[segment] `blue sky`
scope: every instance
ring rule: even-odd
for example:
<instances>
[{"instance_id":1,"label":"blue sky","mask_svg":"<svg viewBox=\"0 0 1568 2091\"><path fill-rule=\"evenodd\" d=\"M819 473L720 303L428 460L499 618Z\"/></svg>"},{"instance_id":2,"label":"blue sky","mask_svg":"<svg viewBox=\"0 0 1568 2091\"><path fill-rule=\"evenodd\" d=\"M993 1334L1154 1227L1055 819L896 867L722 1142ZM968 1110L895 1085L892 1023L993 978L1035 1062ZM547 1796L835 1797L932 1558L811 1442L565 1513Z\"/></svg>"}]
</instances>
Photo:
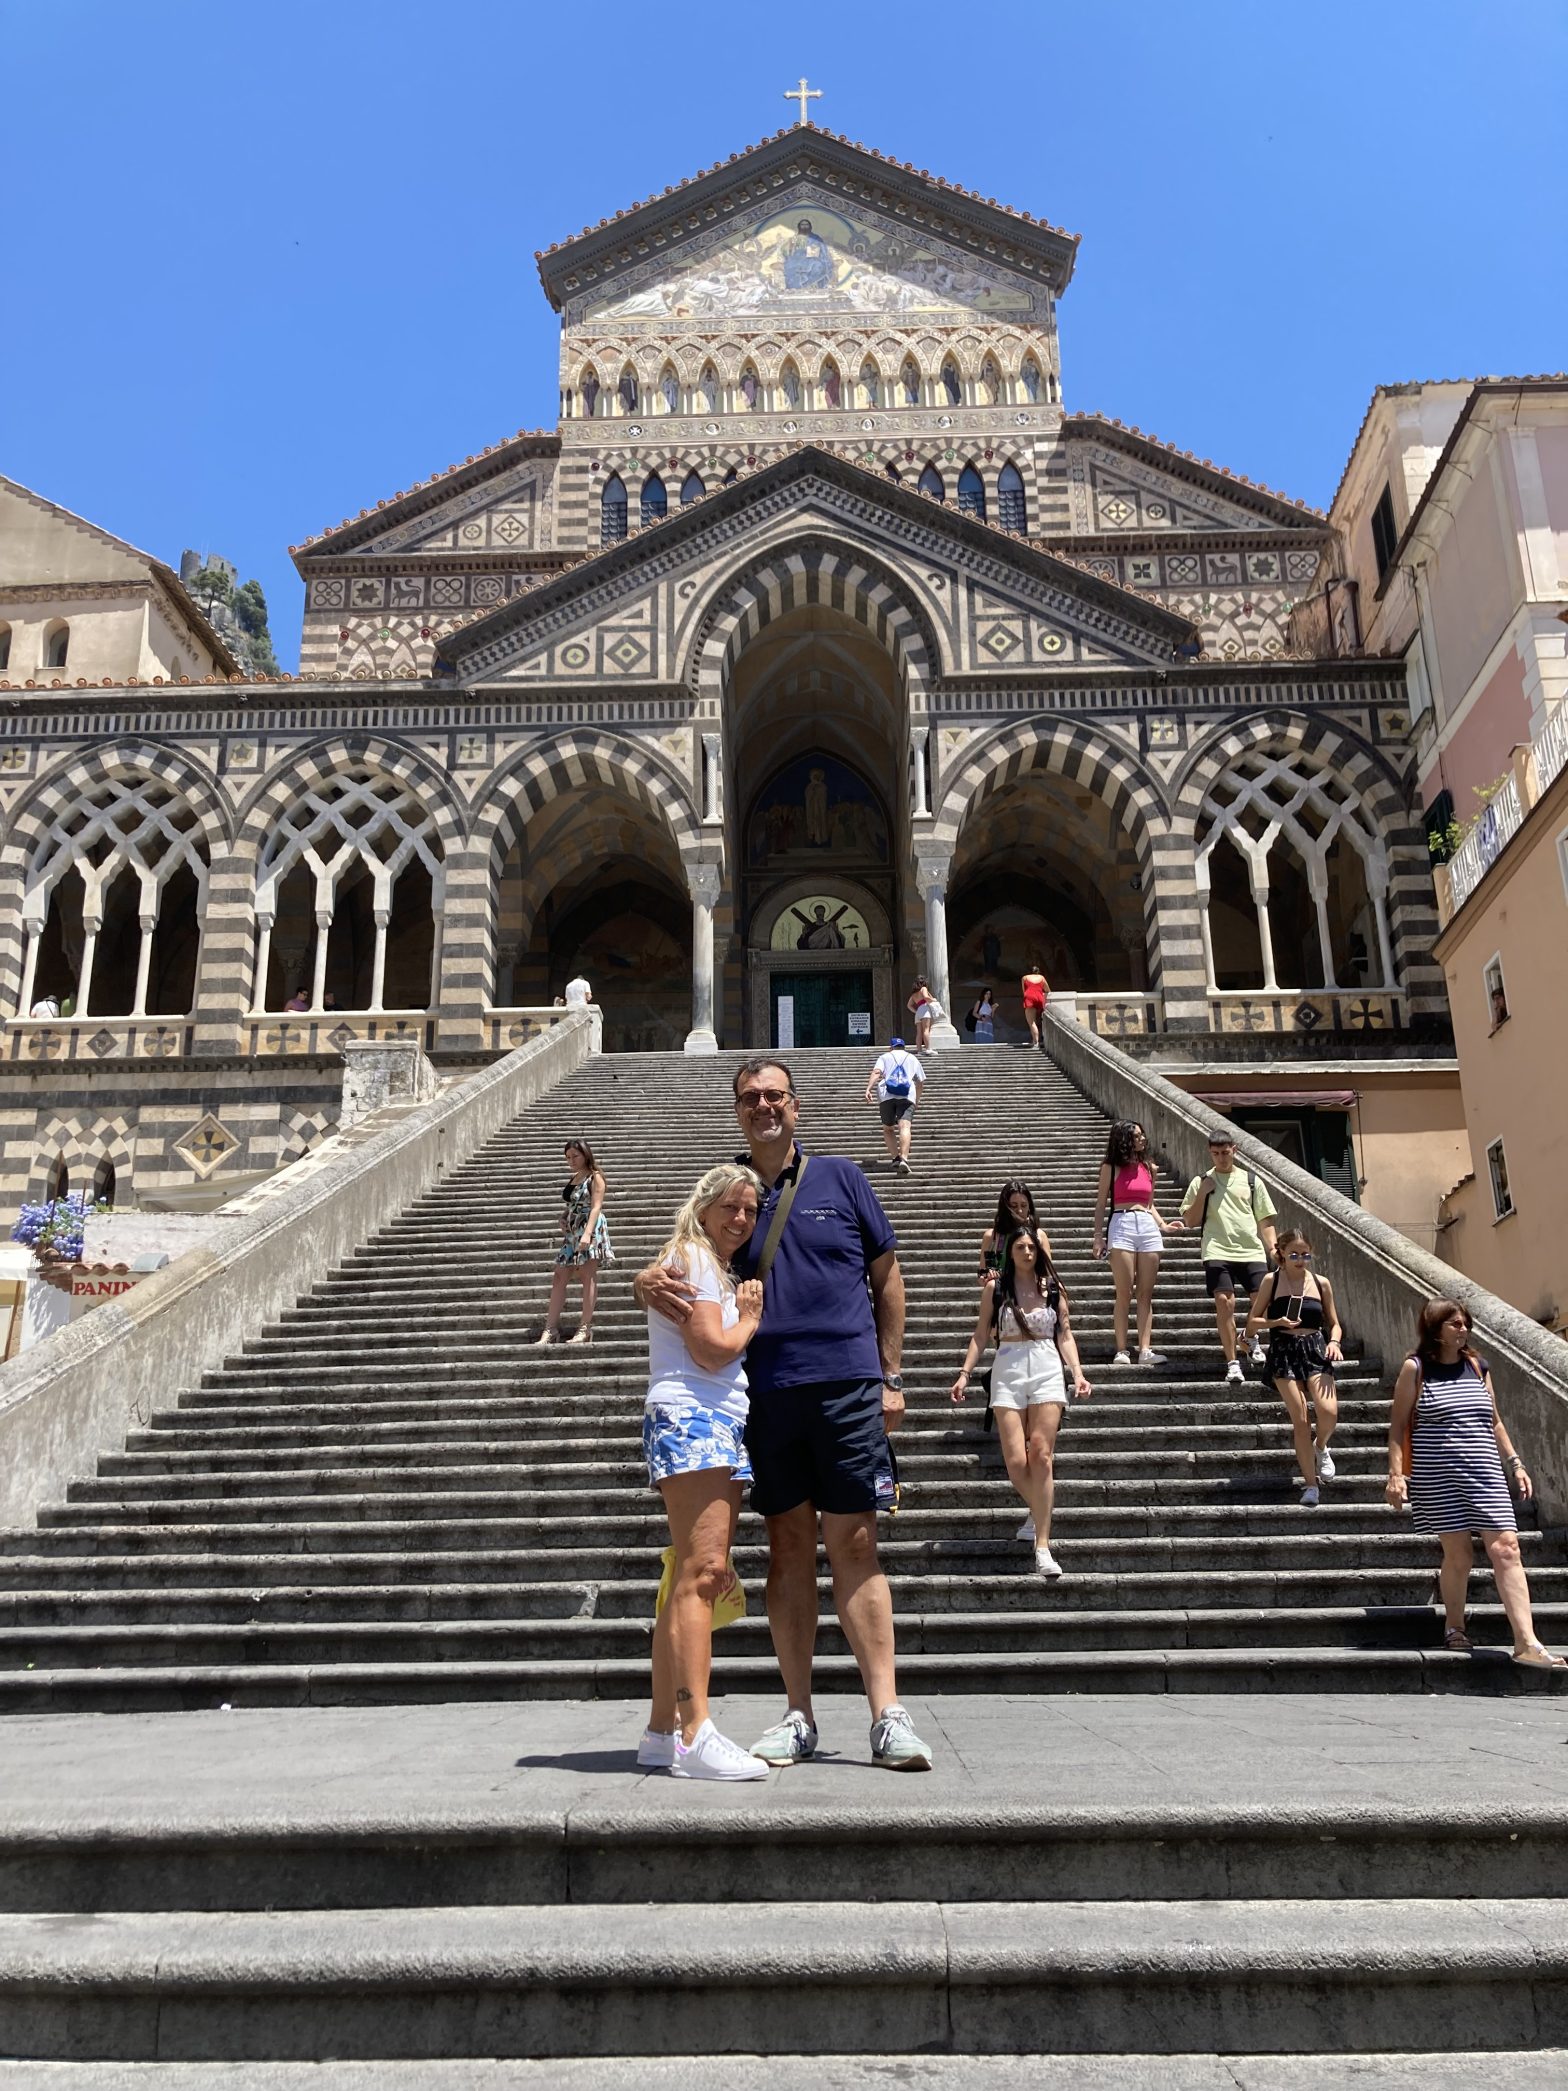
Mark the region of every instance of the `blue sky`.
<instances>
[{"instance_id":1,"label":"blue sky","mask_svg":"<svg viewBox=\"0 0 1568 2091\"><path fill-rule=\"evenodd\" d=\"M1326 0L1308 11L1235 4L969 7L910 0L891 10L664 9L663 50L642 25L661 11L545 7L519 0L202 0L0 0L10 113L0 152L9 297L0 360L0 469L173 562L185 544L221 551L264 584L280 662L296 664L301 591L286 546L509 433L555 420L557 326L538 285L533 251L758 139L791 118L782 94L803 71L826 92L812 112L826 126L1083 235L1076 276L1061 308L1066 404L1120 417L1306 500L1327 504L1374 384L1398 379L1561 369L1568 361L1568 234L1554 98L1568 74L1568 7L1560 0L1493 0L1483 6Z\"/></svg>"}]
</instances>

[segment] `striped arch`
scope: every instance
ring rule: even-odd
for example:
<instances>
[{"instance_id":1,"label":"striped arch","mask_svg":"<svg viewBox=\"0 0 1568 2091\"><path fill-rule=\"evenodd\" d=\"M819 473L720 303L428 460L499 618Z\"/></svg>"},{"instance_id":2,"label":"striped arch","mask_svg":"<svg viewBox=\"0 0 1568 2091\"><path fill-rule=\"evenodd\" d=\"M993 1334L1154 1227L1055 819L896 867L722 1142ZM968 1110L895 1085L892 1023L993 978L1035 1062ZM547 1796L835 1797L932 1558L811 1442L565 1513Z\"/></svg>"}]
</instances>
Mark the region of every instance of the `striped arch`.
<instances>
[{"instance_id":1,"label":"striped arch","mask_svg":"<svg viewBox=\"0 0 1568 2091\"><path fill-rule=\"evenodd\" d=\"M1302 770L1326 769L1357 795L1369 825L1387 854L1387 925L1395 972L1416 1011L1435 1013L1447 1010L1443 972L1430 953L1439 928L1425 830L1411 815L1402 781L1383 757L1343 726L1315 715L1280 707L1224 726L1193 752L1176 791L1172 836L1189 867L1195 853L1197 828L1212 789L1237 762L1252 754L1299 758Z\"/></svg>"},{"instance_id":2,"label":"striped arch","mask_svg":"<svg viewBox=\"0 0 1568 2091\"><path fill-rule=\"evenodd\" d=\"M888 574L876 566L861 547L847 549L820 542L762 552L754 563L723 578L700 618L686 673L697 695L721 704L735 663L748 643L776 619L800 607L816 605L838 610L863 626L893 658L908 698L929 688L940 655L933 634Z\"/></svg>"},{"instance_id":3,"label":"striped arch","mask_svg":"<svg viewBox=\"0 0 1568 2091\"><path fill-rule=\"evenodd\" d=\"M617 822L611 817L595 817L584 823L571 823L565 837L548 842L544 856L532 855L523 875L519 896L524 922L531 922L551 894L574 882L582 872L598 867L625 853L623 837L617 832ZM646 859L651 874L664 876L664 864Z\"/></svg>"},{"instance_id":4,"label":"striped arch","mask_svg":"<svg viewBox=\"0 0 1568 2091\"><path fill-rule=\"evenodd\" d=\"M71 1190L84 1189L82 1179L93 1165L106 1157L114 1166L116 1199L123 1200L126 1193L134 1190L134 1151L131 1127L122 1115L99 1119L79 1114L57 1114L38 1127L38 1147L29 1176L26 1198L34 1203L43 1197L49 1173L58 1159L65 1159Z\"/></svg>"},{"instance_id":5,"label":"striped arch","mask_svg":"<svg viewBox=\"0 0 1568 2091\"><path fill-rule=\"evenodd\" d=\"M278 821L303 793L323 787L346 773L363 770L394 779L421 796L448 858L463 846L466 824L445 772L418 749L373 735L352 735L324 740L290 753L253 791L241 811L238 846L241 852L256 857Z\"/></svg>"},{"instance_id":6,"label":"striped arch","mask_svg":"<svg viewBox=\"0 0 1568 2091\"><path fill-rule=\"evenodd\" d=\"M69 757L44 774L20 800L5 832L4 850L7 860L30 858L59 818L79 800L105 784L128 779L156 778L194 810L213 856L227 846L231 833L227 813L215 781L205 768L183 753L151 741L125 740Z\"/></svg>"},{"instance_id":7,"label":"striped arch","mask_svg":"<svg viewBox=\"0 0 1568 2091\"><path fill-rule=\"evenodd\" d=\"M576 728L539 742L510 760L487 779L477 797L484 810L475 823L470 849L493 865L505 856L535 814L553 799L597 783L628 798L649 811L669 833L684 864L695 859L702 845L700 817L685 783L646 747L626 738L588 728Z\"/></svg>"},{"instance_id":8,"label":"striped arch","mask_svg":"<svg viewBox=\"0 0 1568 2091\"><path fill-rule=\"evenodd\" d=\"M1173 790L1174 822L1190 830L1195 827L1208 791L1230 764L1240 757L1258 750L1303 755L1312 766L1327 766L1353 784L1388 835L1391 845L1399 839L1397 830L1412 826L1401 783L1382 758L1357 737L1317 716L1281 707L1225 724L1192 752Z\"/></svg>"},{"instance_id":9,"label":"striped arch","mask_svg":"<svg viewBox=\"0 0 1568 2091\"><path fill-rule=\"evenodd\" d=\"M966 753L942 792L934 814L934 835L950 846L955 845L966 820L990 797L1033 769L1055 774L1101 798L1136 845L1140 864L1146 866L1154 843L1166 833L1170 818L1156 783L1129 752L1090 726L1066 719L1036 718L1000 729Z\"/></svg>"}]
</instances>

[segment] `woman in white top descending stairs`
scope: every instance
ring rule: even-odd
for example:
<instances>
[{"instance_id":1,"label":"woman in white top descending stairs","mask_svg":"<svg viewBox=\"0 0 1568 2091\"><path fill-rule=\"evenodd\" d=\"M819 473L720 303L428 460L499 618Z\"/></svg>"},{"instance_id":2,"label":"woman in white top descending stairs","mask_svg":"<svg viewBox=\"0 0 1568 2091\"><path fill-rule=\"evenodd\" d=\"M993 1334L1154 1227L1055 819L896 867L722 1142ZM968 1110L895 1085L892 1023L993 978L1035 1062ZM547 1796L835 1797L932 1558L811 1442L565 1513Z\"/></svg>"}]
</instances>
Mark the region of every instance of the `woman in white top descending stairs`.
<instances>
[{"instance_id":1,"label":"woman in white top descending stairs","mask_svg":"<svg viewBox=\"0 0 1568 2091\"><path fill-rule=\"evenodd\" d=\"M1093 1392L1083 1373L1070 1325L1068 1300L1035 1226L1027 1223L1006 1237L1004 1268L983 1289L979 1315L950 1397L955 1404L963 1403L974 1368L993 1339L996 1345L990 1401L1009 1478L1030 1512L1038 1573L1053 1578L1063 1574L1048 1545L1054 1500L1054 1448L1071 1383L1072 1398L1085 1399Z\"/></svg>"}]
</instances>

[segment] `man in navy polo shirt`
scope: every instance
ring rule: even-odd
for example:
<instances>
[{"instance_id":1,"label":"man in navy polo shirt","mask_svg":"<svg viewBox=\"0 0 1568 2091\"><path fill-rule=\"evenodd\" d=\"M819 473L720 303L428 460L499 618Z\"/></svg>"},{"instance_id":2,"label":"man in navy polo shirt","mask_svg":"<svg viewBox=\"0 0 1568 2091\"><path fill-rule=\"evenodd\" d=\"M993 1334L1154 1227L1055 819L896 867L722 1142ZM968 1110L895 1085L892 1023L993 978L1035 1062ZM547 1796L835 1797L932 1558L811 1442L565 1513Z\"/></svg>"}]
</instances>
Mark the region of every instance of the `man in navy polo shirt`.
<instances>
[{"instance_id":1,"label":"man in navy polo shirt","mask_svg":"<svg viewBox=\"0 0 1568 2091\"><path fill-rule=\"evenodd\" d=\"M893 1228L860 1168L842 1158L813 1155L803 1176L795 1133L800 1106L790 1069L774 1059L748 1059L734 1076L735 1110L749 1147L740 1157L761 1175L766 1192L751 1243L736 1262L737 1276L754 1275L784 1188L800 1178L766 1281L762 1323L745 1356L751 1404L745 1439L753 1468L751 1503L766 1518L769 1540L768 1617L787 1697L787 1714L754 1745L755 1754L776 1765L802 1761L817 1751L810 1685L818 1616L816 1557L818 1517L832 1573L837 1616L858 1662L873 1717L871 1744L874 1763L898 1770L929 1770L932 1758L896 1697L891 1594L877 1556L875 1524L879 1480L890 1472L887 1433L903 1419L901 1364L905 1293ZM679 1323L687 1318L692 1290L677 1271L654 1266L640 1273L634 1289L639 1303Z\"/></svg>"}]
</instances>

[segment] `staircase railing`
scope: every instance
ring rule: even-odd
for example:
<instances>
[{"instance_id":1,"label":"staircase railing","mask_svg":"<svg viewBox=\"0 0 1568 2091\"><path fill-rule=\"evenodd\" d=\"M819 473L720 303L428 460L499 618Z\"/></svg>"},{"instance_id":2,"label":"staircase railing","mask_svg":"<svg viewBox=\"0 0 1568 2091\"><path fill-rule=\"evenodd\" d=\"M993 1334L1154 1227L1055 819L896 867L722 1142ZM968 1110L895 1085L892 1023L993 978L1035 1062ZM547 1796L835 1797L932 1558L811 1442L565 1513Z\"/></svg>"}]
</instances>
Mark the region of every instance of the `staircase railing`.
<instances>
[{"instance_id":1,"label":"staircase railing","mask_svg":"<svg viewBox=\"0 0 1568 2091\"><path fill-rule=\"evenodd\" d=\"M1045 1031L1049 1053L1075 1086L1104 1113L1141 1123L1153 1148L1188 1178L1207 1167L1207 1138L1218 1127L1235 1140L1241 1163L1267 1181L1281 1219L1305 1230L1344 1300L1348 1334L1382 1358L1387 1380L1413 1347L1418 1308L1431 1297L1450 1296L1469 1308L1478 1346L1491 1363L1500 1405L1532 1476L1544 1522L1568 1524L1568 1345L1519 1311L1178 1088L1087 1029L1048 1010Z\"/></svg>"},{"instance_id":2,"label":"staircase railing","mask_svg":"<svg viewBox=\"0 0 1568 2091\"><path fill-rule=\"evenodd\" d=\"M121 1299L106 1303L0 1368L0 1527L24 1525L42 1502L60 1499L70 1481L90 1476L100 1453L121 1448L127 1431L238 1351L257 1330L292 1305L338 1263L590 1056L595 1027L588 1014L573 1014L425 1104L393 1108L397 1119L355 1143L291 1183L285 1177L243 1217L213 1216L211 1242L187 1252Z\"/></svg>"}]
</instances>

